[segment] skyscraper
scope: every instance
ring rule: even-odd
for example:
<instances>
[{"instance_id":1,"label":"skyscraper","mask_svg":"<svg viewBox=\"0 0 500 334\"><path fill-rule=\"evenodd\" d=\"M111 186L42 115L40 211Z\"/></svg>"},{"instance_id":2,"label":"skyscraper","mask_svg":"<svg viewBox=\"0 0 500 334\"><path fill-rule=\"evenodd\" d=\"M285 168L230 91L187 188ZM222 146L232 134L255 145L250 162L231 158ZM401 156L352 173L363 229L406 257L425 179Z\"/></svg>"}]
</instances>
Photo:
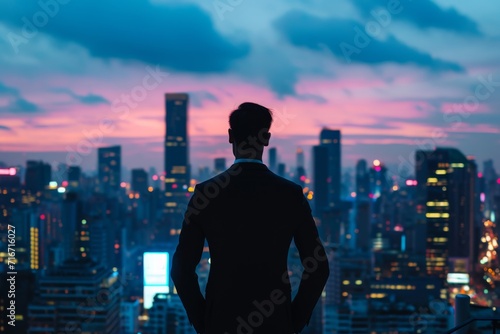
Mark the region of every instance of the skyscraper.
<instances>
[{"instance_id":1,"label":"skyscraper","mask_svg":"<svg viewBox=\"0 0 500 334\"><path fill-rule=\"evenodd\" d=\"M36 194L38 192L43 192L46 186L50 184L51 178L51 166L43 161L37 161L29 160L27 162L27 166L25 174L25 184L26 190L32 194Z\"/></svg>"},{"instance_id":2,"label":"skyscraper","mask_svg":"<svg viewBox=\"0 0 500 334\"><path fill-rule=\"evenodd\" d=\"M226 170L226 159L224 158L215 158L214 161L214 170L216 174L220 173Z\"/></svg>"},{"instance_id":3,"label":"skyscraper","mask_svg":"<svg viewBox=\"0 0 500 334\"><path fill-rule=\"evenodd\" d=\"M283 177L287 178L286 171L286 164L284 163L279 163L278 166L277 171L278 175Z\"/></svg>"},{"instance_id":4,"label":"skyscraper","mask_svg":"<svg viewBox=\"0 0 500 334\"><path fill-rule=\"evenodd\" d=\"M476 164L469 160L458 150L454 148L437 148L433 151L416 151L416 175L418 184L417 195L417 202L425 202L425 218L427 222L426 253L427 273L444 278L449 271L466 271L471 269L475 260L473 258L474 250L472 249L474 237L474 186L476 175Z\"/></svg>"},{"instance_id":5,"label":"skyscraper","mask_svg":"<svg viewBox=\"0 0 500 334\"><path fill-rule=\"evenodd\" d=\"M345 201L341 201L341 152L340 141L341 137L340 130L334 130L323 128L320 133L320 144L314 147L314 174L315 209L314 213L320 220L320 234L325 242L336 244L347 242L346 236L350 237L349 216L348 212L352 207L352 203Z\"/></svg>"},{"instance_id":6,"label":"skyscraper","mask_svg":"<svg viewBox=\"0 0 500 334\"><path fill-rule=\"evenodd\" d=\"M314 208L313 212L315 217L321 217L323 211L327 208L328 198L328 185L327 181L328 177L328 151L327 147L322 145L313 146L313 172Z\"/></svg>"},{"instance_id":7,"label":"skyscraper","mask_svg":"<svg viewBox=\"0 0 500 334\"><path fill-rule=\"evenodd\" d=\"M304 160L305 160L304 155L303 149L299 147L296 152L296 165L295 176L294 181L303 187L305 186L306 182L306 173L304 165L305 165Z\"/></svg>"},{"instance_id":8,"label":"skyscraper","mask_svg":"<svg viewBox=\"0 0 500 334\"><path fill-rule=\"evenodd\" d=\"M370 183L369 174L367 168L367 162L364 160L359 160L356 165L356 190L355 213L355 219L356 247L358 250L369 251L371 248L371 208L369 196L369 189Z\"/></svg>"},{"instance_id":9,"label":"skyscraper","mask_svg":"<svg viewBox=\"0 0 500 334\"><path fill-rule=\"evenodd\" d=\"M276 173L277 171L277 149L274 147L271 148L270 147L268 152L269 156L269 169L274 172Z\"/></svg>"},{"instance_id":10,"label":"skyscraper","mask_svg":"<svg viewBox=\"0 0 500 334\"><path fill-rule=\"evenodd\" d=\"M297 168L301 167L304 168L304 159L305 161L304 153L303 149L299 147L296 152L296 160Z\"/></svg>"},{"instance_id":11,"label":"skyscraper","mask_svg":"<svg viewBox=\"0 0 500 334\"><path fill-rule=\"evenodd\" d=\"M170 213L170 226L180 228L182 221L182 216L186 208L187 200L187 189L190 183L189 152L187 127L188 115L188 95L184 93L169 93L165 94L166 116L165 157L165 202L164 213Z\"/></svg>"},{"instance_id":12,"label":"skyscraper","mask_svg":"<svg viewBox=\"0 0 500 334\"><path fill-rule=\"evenodd\" d=\"M109 195L119 190L121 181L121 146L113 146L109 147L98 148L98 171L99 191L104 194Z\"/></svg>"},{"instance_id":13,"label":"skyscraper","mask_svg":"<svg viewBox=\"0 0 500 334\"><path fill-rule=\"evenodd\" d=\"M69 166L68 169L68 186L71 188L77 188L80 186L81 172L81 168L78 166Z\"/></svg>"},{"instance_id":14,"label":"skyscraper","mask_svg":"<svg viewBox=\"0 0 500 334\"><path fill-rule=\"evenodd\" d=\"M320 145L328 148L328 177L327 181L328 185L328 207L335 207L340 205L341 183L341 134L340 130L334 130L323 128L320 134Z\"/></svg>"},{"instance_id":15,"label":"skyscraper","mask_svg":"<svg viewBox=\"0 0 500 334\"><path fill-rule=\"evenodd\" d=\"M138 193L142 196L148 193L148 175L147 173L144 169L140 168L138 169L132 169L131 176L132 176L132 180L131 185L134 192Z\"/></svg>"}]
</instances>

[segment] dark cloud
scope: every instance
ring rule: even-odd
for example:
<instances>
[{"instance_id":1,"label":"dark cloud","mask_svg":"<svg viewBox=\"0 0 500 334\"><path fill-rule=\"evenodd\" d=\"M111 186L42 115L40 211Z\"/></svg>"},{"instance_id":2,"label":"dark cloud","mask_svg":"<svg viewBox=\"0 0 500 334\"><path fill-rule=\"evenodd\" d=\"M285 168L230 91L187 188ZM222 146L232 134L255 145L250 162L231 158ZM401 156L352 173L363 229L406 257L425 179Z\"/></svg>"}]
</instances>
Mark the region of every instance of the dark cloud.
<instances>
[{"instance_id":1,"label":"dark cloud","mask_svg":"<svg viewBox=\"0 0 500 334\"><path fill-rule=\"evenodd\" d=\"M88 94L86 95L81 96L77 95L75 96L81 103L89 105L102 104L110 104L110 101L109 101L105 98L99 95L93 94Z\"/></svg>"},{"instance_id":2,"label":"dark cloud","mask_svg":"<svg viewBox=\"0 0 500 334\"><path fill-rule=\"evenodd\" d=\"M23 17L32 23L39 23L38 33L47 33L62 41L75 42L88 49L92 55L106 59L114 59L129 60L162 65L175 70L200 73L227 71L233 61L247 55L250 45L230 41L217 32L209 15L205 11L193 4L153 4L148 1L111 1L87 0L85 1L72 1L57 8L43 9L37 1L23 2L13 1L0 3L0 20L15 28L11 32L22 38L27 38L27 43L37 35L23 34ZM46 23L41 25L43 15L38 13L48 13ZM23 43L18 45L19 50L27 46Z\"/></svg>"},{"instance_id":3,"label":"dark cloud","mask_svg":"<svg viewBox=\"0 0 500 334\"><path fill-rule=\"evenodd\" d=\"M10 131L8 132L12 131L12 128L8 127L9 126L0 125L0 131Z\"/></svg>"},{"instance_id":4,"label":"dark cloud","mask_svg":"<svg viewBox=\"0 0 500 334\"><path fill-rule=\"evenodd\" d=\"M106 104L111 104L110 101L103 97L99 95L91 93L84 95L79 95L68 89L64 88L56 88L51 90L57 93L67 94L77 101L83 104L89 105Z\"/></svg>"},{"instance_id":5,"label":"dark cloud","mask_svg":"<svg viewBox=\"0 0 500 334\"><path fill-rule=\"evenodd\" d=\"M353 2L365 19L375 19L378 12L380 15L382 9L389 11L388 3L398 4L394 6L395 11L391 14L390 19L400 20L404 20L413 24L420 28L435 28L453 31L459 33L469 33L475 35L481 35L477 23L466 16L460 13L454 8L445 9L440 7L432 0L417 0L419 1L405 0L400 1L398 0L391 1L381 0L354 0Z\"/></svg>"},{"instance_id":6,"label":"dark cloud","mask_svg":"<svg viewBox=\"0 0 500 334\"><path fill-rule=\"evenodd\" d=\"M349 63L353 62L371 64L395 63L400 64L411 64L427 68L436 71L464 71L460 65L433 57L429 54L413 48L407 45L390 35L384 40L373 38L365 32L364 25L350 19L326 18L318 17L299 11L290 11L275 21L274 26L287 41L296 46L321 51L326 47L336 57Z\"/></svg>"},{"instance_id":7,"label":"dark cloud","mask_svg":"<svg viewBox=\"0 0 500 334\"><path fill-rule=\"evenodd\" d=\"M3 111L15 113L27 113L38 112L42 109L35 104L23 98L19 97L12 101L5 107L0 108L0 111Z\"/></svg>"},{"instance_id":8,"label":"dark cloud","mask_svg":"<svg viewBox=\"0 0 500 334\"><path fill-rule=\"evenodd\" d=\"M219 102L219 100L216 96L211 93L207 91L195 91L193 92L189 92L189 96L190 102L194 107L199 108L203 107L205 101Z\"/></svg>"},{"instance_id":9,"label":"dark cloud","mask_svg":"<svg viewBox=\"0 0 500 334\"><path fill-rule=\"evenodd\" d=\"M13 113L30 113L43 111L40 107L33 103L25 99L21 96L19 92L16 88L4 85L0 81L0 96L6 97L7 103L0 107L0 113L4 112Z\"/></svg>"},{"instance_id":10,"label":"dark cloud","mask_svg":"<svg viewBox=\"0 0 500 334\"><path fill-rule=\"evenodd\" d=\"M18 94L18 90L12 87L6 86L1 82L0 83L0 96L17 96Z\"/></svg>"}]
</instances>

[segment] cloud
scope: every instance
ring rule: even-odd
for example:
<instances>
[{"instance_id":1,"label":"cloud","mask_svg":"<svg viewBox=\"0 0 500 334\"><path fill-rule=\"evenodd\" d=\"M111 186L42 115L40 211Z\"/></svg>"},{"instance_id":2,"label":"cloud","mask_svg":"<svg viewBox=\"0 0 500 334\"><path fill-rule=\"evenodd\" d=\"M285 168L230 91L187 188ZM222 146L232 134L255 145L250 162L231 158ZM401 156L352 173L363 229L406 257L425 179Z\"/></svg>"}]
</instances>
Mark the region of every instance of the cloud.
<instances>
[{"instance_id":1,"label":"cloud","mask_svg":"<svg viewBox=\"0 0 500 334\"><path fill-rule=\"evenodd\" d=\"M81 103L89 105L102 104L110 104L110 101L109 101L105 98L99 95L92 94L82 95L84 96L75 95L75 96Z\"/></svg>"},{"instance_id":2,"label":"cloud","mask_svg":"<svg viewBox=\"0 0 500 334\"><path fill-rule=\"evenodd\" d=\"M33 103L25 99L21 96L19 92L16 88L4 85L0 81L0 96L5 97L6 104L0 106L0 112L19 113L30 113L43 111L40 107Z\"/></svg>"},{"instance_id":3,"label":"cloud","mask_svg":"<svg viewBox=\"0 0 500 334\"><path fill-rule=\"evenodd\" d=\"M8 132L12 131L12 128L8 127L9 126L0 125L0 131L10 131Z\"/></svg>"},{"instance_id":4,"label":"cloud","mask_svg":"<svg viewBox=\"0 0 500 334\"><path fill-rule=\"evenodd\" d=\"M86 1L72 1L57 8L43 9L37 1L0 3L0 19L16 29L10 32L18 37L26 37L22 30L26 20L33 24L41 15L36 16L37 13L49 13L47 23L38 28L36 32L49 34L61 41L74 42L88 49L93 56L105 59L116 59L162 65L171 69L195 73L219 72L228 70L232 62L245 56L249 51L249 45L231 41L217 32L209 14L194 4L153 4L148 1L110 1L88 0ZM19 50L25 45L20 43ZM37 37L32 34L31 38Z\"/></svg>"},{"instance_id":5,"label":"cloud","mask_svg":"<svg viewBox=\"0 0 500 334\"><path fill-rule=\"evenodd\" d=\"M219 102L219 99L213 94L207 91L196 91L192 92L189 92L189 96L190 102L194 107L199 108L203 107L205 101Z\"/></svg>"},{"instance_id":6,"label":"cloud","mask_svg":"<svg viewBox=\"0 0 500 334\"><path fill-rule=\"evenodd\" d=\"M460 65L433 57L429 54L411 47L400 41L392 35L388 35L385 40L371 38L364 30L364 25L350 19L328 18L317 17L313 15L298 11L290 11L275 21L274 26L287 41L296 46L318 51L322 51L326 48L337 58L344 61L368 64L372 65L388 63L405 64L411 64L437 71L464 71Z\"/></svg>"},{"instance_id":7,"label":"cloud","mask_svg":"<svg viewBox=\"0 0 500 334\"><path fill-rule=\"evenodd\" d=\"M13 95L17 96L18 92L18 90L12 87L7 86L0 82L0 96L13 96Z\"/></svg>"},{"instance_id":8,"label":"cloud","mask_svg":"<svg viewBox=\"0 0 500 334\"><path fill-rule=\"evenodd\" d=\"M111 104L111 102L107 99L99 95L91 93L85 95L81 95L77 94L70 90L65 88L56 88L51 90L57 93L62 93L70 96L77 101L83 104L88 105L107 104Z\"/></svg>"},{"instance_id":9,"label":"cloud","mask_svg":"<svg viewBox=\"0 0 500 334\"><path fill-rule=\"evenodd\" d=\"M395 13L391 15L391 19L399 19L404 20L413 24L420 28L436 28L461 33L467 33L475 35L481 35L477 23L460 13L454 8L444 9L440 7L432 0L421 0L417 1L406 0L393 2L397 4ZM353 2L362 15L367 19L374 19L374 13L380 12L381 8L388 10L388 2L384 0L373 0L369 1L363 0L354 0Z\"/></svg>"},{"instance_id":10,"label":"cloud","mask_svg":"<svg viewBox=\"0 0 500 334\"><path fill-rule=\"evenodd\" d=\"M302 101L311 101L315 103L316 104L325 104L329 101L328 100L321 96L313 94L299 94L295 97L299 100Z\"/></svg>"}]
</instances>

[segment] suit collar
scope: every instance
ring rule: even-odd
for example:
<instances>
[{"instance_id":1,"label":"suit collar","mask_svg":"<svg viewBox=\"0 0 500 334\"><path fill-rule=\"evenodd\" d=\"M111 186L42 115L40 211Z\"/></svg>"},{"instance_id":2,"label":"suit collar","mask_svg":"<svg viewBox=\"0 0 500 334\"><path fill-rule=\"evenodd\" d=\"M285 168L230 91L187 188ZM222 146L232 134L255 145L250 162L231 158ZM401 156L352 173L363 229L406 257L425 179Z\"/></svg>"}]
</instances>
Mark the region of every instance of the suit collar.
<instances>
[{"instance_id":1,"label":"suit collar","mask_svg":"<svg viewBox=\"0 0 500 334\"><path fill-rule=\"evenodd\" d=\"M232 168L240 167L245 170L268 170L268 168L264 163L256 162L236 162L238 163L234 163L231 167Z\"/></svg>"}]
</instances>

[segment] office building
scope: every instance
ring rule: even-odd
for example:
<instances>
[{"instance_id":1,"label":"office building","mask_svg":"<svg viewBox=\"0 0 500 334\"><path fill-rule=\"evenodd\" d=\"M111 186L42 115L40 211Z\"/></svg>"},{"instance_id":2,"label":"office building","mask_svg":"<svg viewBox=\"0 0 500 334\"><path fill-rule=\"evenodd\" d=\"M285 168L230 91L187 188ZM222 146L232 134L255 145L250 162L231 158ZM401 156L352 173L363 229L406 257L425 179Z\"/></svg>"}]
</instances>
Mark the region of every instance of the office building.
<instances>
[{"instance_id":1,"label":"office building","mask_svg":"<svg viewBox=\"0 0 500 334\"><path fill-rule=\"evenodd\" d=\"M27 192L34 195L38 193L42 193L49 184L51 180L51 176L52 172L50 165L42 161L38 161L28 160L25 175L25 188Z\"/></svg>"},{"instance_id":2,"label":"office building","mask_svg":"<svg viewBox=\"0 0 500 334\"><path fill-rule=\"evenodd\" d=\"M427 274L436 275L444 279L449 272L455 271L455 266L462 266L466 270L471 271L476 260L473 256L475 252L472 248L474 244L474 199L475 179L477 173L475 163L469 160L458 150L454 148L437 148L433 151L416 151L417 202L425 206L425 215L427 231L426 244L426 256ZM465 265L457 265L461 261Z\"/></svg>"},{"instance_id":3,"label":"office building","mask_svg":"<svg viewBox=\"0 0 500 334\"><path fill-rule=\"evenodd\" d=\"M143 196L148 193L149 181L147 172L143 169L141 168L139 169L132 169L131 176L132 177L131 182L131 187L133 192L139 194Z\"/></svg>"},{"instance_id":4,"label":"office building","mask_svg":"<svg viewBox=\"0 0 500 334\"><path fill-rule=\"evenodd\" d=\"M78 166L69 166L67 170L68 170L68 188L73 189L78 188L80 187L81 177L81 168Z\"/></svg>"},{"instance_id":5,"label":"office building","mask_svg":"<svg viewBox=\"0 0 500 334\"><path fill-rule=\"evenodd\" d=\"M28 333L60 333L72 332L102 334L120 334L120 302L122 285L119 280L118 273L106 268L87 258L80 258L67 259L64 264L50 270L47 275L41 278L39 284L38 294L33 303L28 306L29 328Z\"/></svg>"},{"instance_id":6,"label":"office building","mask_svg":"<svg viewBox=\"0 0 500 334\"><path fill-rule=\"evenodd\" d=\"M226 170L226 159L224 158L215 158L214 161L214 170L215 174L218 174Z\"/></svg>"},{"instance_id":7,"label":"office building","mask_svg":"<svg viewBox=\"0 0 500 334\"><path fill-rule=\"evenodd\" d=\"M121 178L121 146L112 146L110 147L104 147L98 149L98 174L99 192L100 192L108 196L116 194L120 188Z\"/></svg>"},{"instance_id":8,"label":"office building","mask_svg":"<svg viewBox=\"0 0 500 334\"><path fill-rule=\"evenodd\" d=\"M328 150L328 176L327 180L328 186L328 202L327 206L331 208L336 206L340 206L341 192L341 134L340 130L334 130L323 128L320 133L320 145L325 146Z\"/></svg>"},{"instance_id":9,"label":"office building","mask_svg":"<svg viewBox=\"0 0 500 334\"><path fill-rule=\"evenodd\" d=\"M268 151L269 161L269 169L274 172L276 173L277 171L277 150L275 147L271 147Z\"/></svg>"},{"instance_id":10,"label":"office building","mask_svg":"<svg viewBox=\"0 0 500 334\"><path fill-rule=\"evenodd\" d=\"M285 163L279 163L278 165L277 174L282 177L288 178L288 176L286 174L286 167Z\"/></svg>"},{"instance_id":11,"label":"office building","mask_svg":"<svg viewBox=\"0 0 500 334\"><path fill-rule=\"evenodd\" d=\"M164 212L168 214L169 220L167 224L173 229L177 230L181 228L183 214L186 208L188 198L187 194L187 190L190 184L189 146L187 126L188 118L188 95L184 93L170 93L165 95L166 116L165 153L165 176L164 180L165 184L165 203Z\"/></svg>"},{"instance_id":12,"label":"office building","mask_svg":"<svg viewBox=\"0 0 500 334\"><path fill-rule=\"evenodd\" d=\"M139 299L133 300L122 300L120 310L120 328L121 326L120 334L135 334L139 332L139 324L140 306Z\"/></svg>"},{"instance_id":13,"label":"office building","mask_svg":"<svg viewBox=\"0 0 500 334\"><path fill-rule=\"evenodd\" d=\"M315 217L320 217L327 208L328 202L328 151L327 147L320 145L316 146L313 146L312 150L313 160L313 179L314 203L313 201L314 206L313 213Z\"/></svg>"}]
</instances>

